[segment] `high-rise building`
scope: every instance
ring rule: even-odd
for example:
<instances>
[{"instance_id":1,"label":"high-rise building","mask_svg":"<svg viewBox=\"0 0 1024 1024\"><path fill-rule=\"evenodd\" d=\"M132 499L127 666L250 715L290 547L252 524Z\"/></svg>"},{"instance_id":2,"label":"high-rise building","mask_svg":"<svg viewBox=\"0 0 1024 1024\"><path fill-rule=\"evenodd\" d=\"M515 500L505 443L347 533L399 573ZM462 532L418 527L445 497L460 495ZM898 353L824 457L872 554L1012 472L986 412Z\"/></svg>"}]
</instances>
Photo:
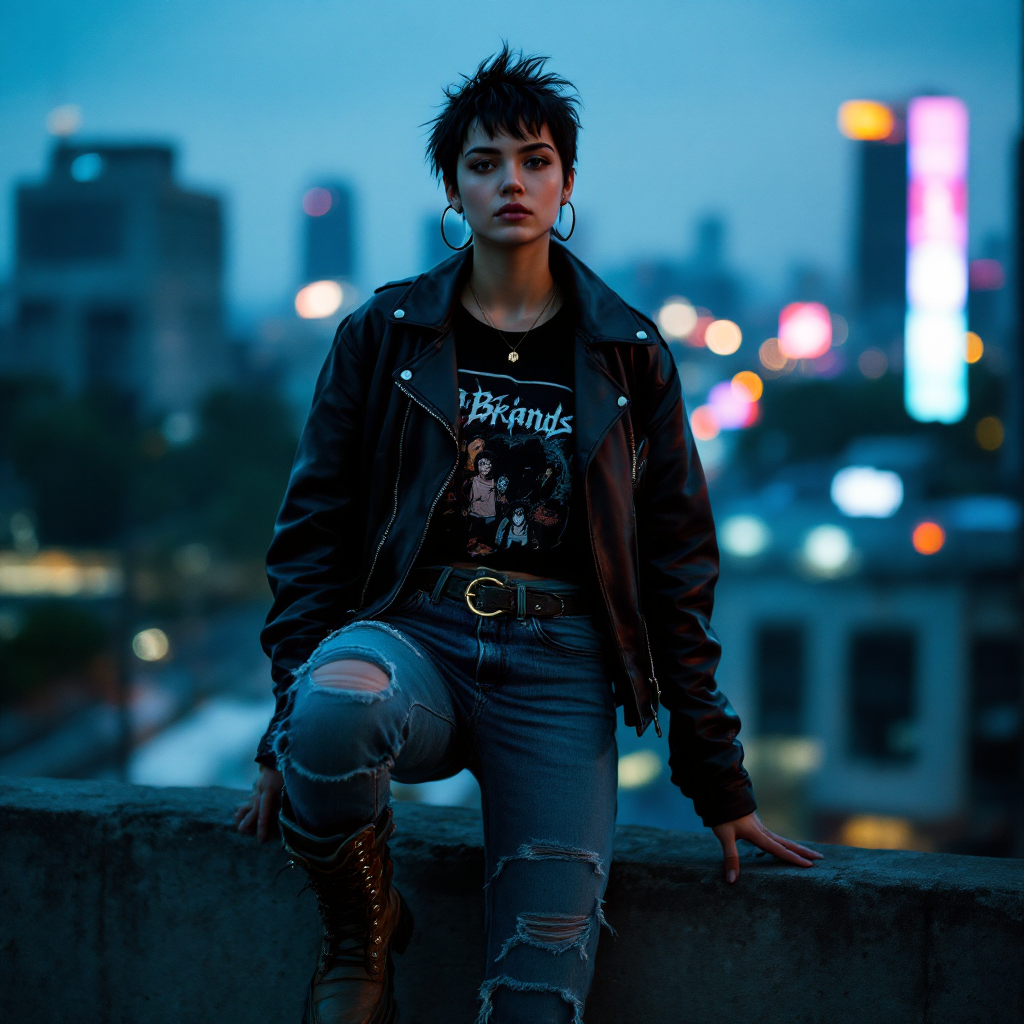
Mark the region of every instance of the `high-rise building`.
<instances>
[{"instance_id":1,"label":"high-rise building","mask_svg":"<svg viewBox=\"0 0 1024 1024\"><path fill-rule=\"evenodd\" d=\"M351 279L355 272L353 197L350 187L340 182L326 182L308 189L303 197L305 245L304 280Z\"/></svg>"},{"instance_id":2,"label":"high-rise building","mask_svg":"<svg viewBox=\"0 0 1024 1024\"><path fill-rule=\"evenodd\" d=\"M145 410L186 409L228 375L230 364L222 314L223 253L221 207L217 197L185 190L174 181L174 150L162 145L60 144L53 150L46 180L18 187L16 198L16 264L13 285L15 327L0 359L8 370L54 376L72 393L101 385L134 395Z\"/></svg>"},{"instance_id":3,"label":"high-rise building","mask_svg":"<svg viewBox=\"0 0 1024 1024\"><path fill-rule=\"evenodd\" d=\"M905 303L906 283L907 177L907 150L905 141L859 141L859 181L855 236L855 258L858 304L863 309L886 307L898 308L901 313Z\"/></svg>"}]
</instances>

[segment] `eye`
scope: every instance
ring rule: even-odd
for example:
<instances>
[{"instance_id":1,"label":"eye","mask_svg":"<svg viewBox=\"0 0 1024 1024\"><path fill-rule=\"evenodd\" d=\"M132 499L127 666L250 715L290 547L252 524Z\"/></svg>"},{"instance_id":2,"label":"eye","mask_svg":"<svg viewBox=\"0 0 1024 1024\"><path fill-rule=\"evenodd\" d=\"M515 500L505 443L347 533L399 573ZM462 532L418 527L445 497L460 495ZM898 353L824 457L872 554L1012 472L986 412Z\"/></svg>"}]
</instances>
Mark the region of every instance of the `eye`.
<instances>
[{"instance_id":1,"label":"eye","mask_svg":"<svg viewBox=\"0 0 1024 1024\"><path fill-rule=\"evenodd\" d=\"M525 166L531 169L538 169L549 164L551 162L542 156L534 155L527 159Z\"/></svg>"},{"instance_id":2,"label":"eye","mask_svg":"<svg viewBox=\"0 0 1024 1024\"><path fill-rule=\"evenodd\" d=\"M470 169L474 171L483 172L490 169L494 166L490 160L484 159L480 159L470 164Z\"/></svg>"}]
</instances>

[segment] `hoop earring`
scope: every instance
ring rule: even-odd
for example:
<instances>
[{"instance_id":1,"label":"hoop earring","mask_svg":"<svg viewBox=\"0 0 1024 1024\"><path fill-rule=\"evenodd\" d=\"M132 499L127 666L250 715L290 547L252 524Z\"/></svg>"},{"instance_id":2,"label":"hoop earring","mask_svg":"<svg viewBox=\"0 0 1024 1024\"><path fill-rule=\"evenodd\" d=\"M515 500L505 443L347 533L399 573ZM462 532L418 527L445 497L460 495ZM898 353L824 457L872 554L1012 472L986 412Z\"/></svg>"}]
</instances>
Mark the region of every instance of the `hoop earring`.
<instances>
[{"instance_id":1,"label":"hoop earring","mask_svg":"<svg viewBox=\"0 0 1024 1024\"><path fill-rule=\"evenodd\" d=\"M452 245L446 238L444 225L447 212L451 209L454 213L454 208L449 204L442 213L440 224L441 237L447 246L454 251L461 251L468 247L473 241L472 233L469 238L463 245L459 246Z\"/></svg>"},{"instance_id":2,"label":"hoop earring","mask_svg":"<svg viewBox=\"0 0 1024 1024\"><path fill-rule=\"evenodd\" d=\"M569 206L572 212L572 225L568 233L564 236L560 234L553 225L552 232L556 238L563 242L568 241L574 232L576 225L576 218L575 209L571 201L567 200L565 205ZM559 219L561 216L561 210L560 208Z\"/></svg>"}]
</instances>

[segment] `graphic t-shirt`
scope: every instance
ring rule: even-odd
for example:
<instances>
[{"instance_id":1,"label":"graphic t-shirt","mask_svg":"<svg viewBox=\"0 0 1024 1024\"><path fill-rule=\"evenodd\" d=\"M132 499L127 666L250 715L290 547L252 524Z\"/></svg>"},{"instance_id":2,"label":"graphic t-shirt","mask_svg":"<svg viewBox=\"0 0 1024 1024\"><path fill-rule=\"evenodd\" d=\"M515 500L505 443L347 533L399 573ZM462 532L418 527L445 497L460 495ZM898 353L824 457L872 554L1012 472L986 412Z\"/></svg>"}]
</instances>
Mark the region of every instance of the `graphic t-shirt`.
<instances>
[{"instance_id":1,"label":"graphic t-shirt","mask_svg":"<svg viewBox=\"0 0 1024 1024\"><path fill-rule=\"evenodd\" d=\"M460 303L455 310L454 327L460 398L459 436L460 462L450 487L437 506L419 561L423 565L473 561L495 569L516 570L539 576L572 580L580 576L573 491L574 421L574 362L575 330L570 310L565 305L546 323L532 330L517 348L518 361L508 362L509 346L498 332L474 318ZM513 346L524 334L502 332Z\"/></svg>"}]
</instances>

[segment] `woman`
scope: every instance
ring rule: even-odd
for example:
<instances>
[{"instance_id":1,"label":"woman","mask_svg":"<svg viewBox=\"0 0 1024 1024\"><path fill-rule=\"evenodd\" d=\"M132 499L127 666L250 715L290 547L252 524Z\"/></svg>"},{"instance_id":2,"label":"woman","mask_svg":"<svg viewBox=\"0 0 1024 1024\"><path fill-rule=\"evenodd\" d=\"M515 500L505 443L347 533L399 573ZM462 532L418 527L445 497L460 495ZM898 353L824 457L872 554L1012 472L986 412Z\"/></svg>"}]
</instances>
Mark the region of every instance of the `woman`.
<instances>
[{"instance_id":1,"label":"woman","mask_svg":"<svg viewBox=\"0 0 1024 1024\"><path fill-rule=\"evenodd\" d=\"M736 839L745 839L787 861L809 868L817 853L768 832L758 819L738 740L739 720L713 680L720 646L709 624L718 553L704 479L685 416L674 361L652 322L628 306L551 237L571 203L579 122L568 82L544 71L544 59L515 57L506 48L448 95L433 125L428 151L451 205L472 231L472 246L420 277L386 285L340 326L317 387L267 561L275 600L262 636L276 679L277 711L258 753L261 774L251 802L239 809L239 829L268 839L276 814L289 856L307 872L321 909L324 937L303 1020L325 1024L378 1024L395 1020L391 953L405 950L413 918L391 882L389 784L443 778L469 767L481 784L486 848L487 963L480 1019L500 1024L581 1021L600 930L616 808L615 706L641 734L667 707L672 776L722 843L728 883L739 875Z\"/></svg>"}]
</instances>

